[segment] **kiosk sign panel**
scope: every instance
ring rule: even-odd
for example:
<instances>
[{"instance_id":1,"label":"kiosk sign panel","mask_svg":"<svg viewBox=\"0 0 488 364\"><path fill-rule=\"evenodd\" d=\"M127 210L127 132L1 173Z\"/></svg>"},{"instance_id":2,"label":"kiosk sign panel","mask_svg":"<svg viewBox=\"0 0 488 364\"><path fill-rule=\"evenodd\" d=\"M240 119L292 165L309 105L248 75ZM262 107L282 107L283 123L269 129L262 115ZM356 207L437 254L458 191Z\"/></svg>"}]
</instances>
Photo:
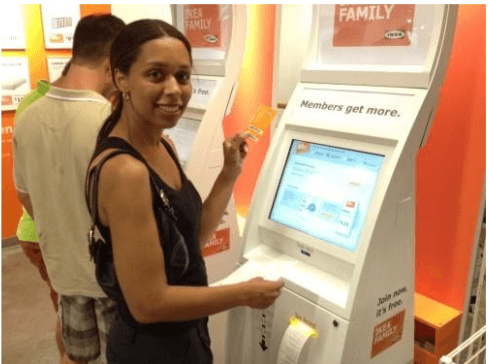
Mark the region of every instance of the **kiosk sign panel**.
<instances>
[{"instance_id":1,"label":"kiosk sign panel","mask_svg":"<svg viewBox=\"0 0 488 364\"><path fill-rule=\"evenodd\" d=\"M317 32L318 42L316 65L322 67L354 65L371 66L377 67L382 65L397 66L423 66L426 61L434 30L435 21L439 16L436 5L382 4L320 4L318 8L319 31Z\"/></svg>"},{"instance_id":2,"label":"kiosk sign panel","mask_svg":"<svg viewBox=\"0 0 488 364\"><path fill-rule=\"evenodd\" d=\"M333 47L357 47L380 46L409 46L411 43L411 38L414 20L415 9L415 5L403 4L347 4L343 5L335 5L334 28Z\"/></svg>"},{"instance_id":3,"label":"kiosk sign panel","mask_svg":"<svg viewBox=\"0 0 488 364\"><path fill-rule=\"evenodd\" d=\"M218 4L189 4L184 6L185 28L185 33L193 47L202 48L219 48L222 44L221 30L220 11Z\"/></svg>"},{"instance_id":4,"label":"kiosk sign panel","mask_svg":"<svg viewBox=\"0 0 488 364\"><path fill-rule=\"evenodd\" d=\"M183 32L189 41L192 47L192 54L193 60L212 61L223 61L226 56L226 52L230 39L232 12L230 4L183 4L176 6L176 24L178 29Z\"/></svg>"},{"instance_id":5,"label":"kiosk sign panel","mask_svg":"<svg viewBox=\"0 0 488 364\"><path fill-rule=\"evenodd\" d=\"M359 240L376 184L378 175L384 159L383 155L368 153L302 141L293 140L283 171L269 218L273 221L303 232L332 244L353 252L357 249Z\"/></svg>"}]
</instances>

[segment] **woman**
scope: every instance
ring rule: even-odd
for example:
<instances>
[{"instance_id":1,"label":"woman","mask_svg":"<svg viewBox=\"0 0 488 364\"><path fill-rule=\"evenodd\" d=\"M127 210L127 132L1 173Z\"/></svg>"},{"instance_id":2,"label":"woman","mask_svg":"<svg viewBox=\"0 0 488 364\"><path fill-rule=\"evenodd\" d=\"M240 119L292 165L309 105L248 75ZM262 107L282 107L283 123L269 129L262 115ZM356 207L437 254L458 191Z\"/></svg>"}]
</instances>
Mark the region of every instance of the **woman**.
<instances>
[{"instance_id":1,"label":"woman","mask_svg":"<svg viewBox=\"0 0 488 364\"><path fill-rule=\"evenodd\" d=\"M104 240L112 246L116 278L121 291L116 319L110 329L107 347L107 363L212 363L207 326L208 316L238 306L248 306L252 308L267 308L279 296L283 283L255 279L239 284L220 287L208 287L206 271L201 249L216 229L232 194L234 184L241 171L241 165L247 154L246 132L224 141L224 166L204 204L193 185L185 176L177 159L174 146L169 139L161 136L164 129L174 127L185 110L192 94L191 75L192 64L191 47L187 39L175 28L159 20L141 20L129 24L113 42L110 59L114 83L121 92L116 108L101 129L97 142L97 149L89 169L92 172L102 159L117 148L127 151L107 160L100 169L99 180L93 184L99 196L95 198L95 220ZM171 207L163 210L159 194L162 190L169 199ZM168 234L170 224L176 224L178 233Z\"/></svg>"}]
</instances>

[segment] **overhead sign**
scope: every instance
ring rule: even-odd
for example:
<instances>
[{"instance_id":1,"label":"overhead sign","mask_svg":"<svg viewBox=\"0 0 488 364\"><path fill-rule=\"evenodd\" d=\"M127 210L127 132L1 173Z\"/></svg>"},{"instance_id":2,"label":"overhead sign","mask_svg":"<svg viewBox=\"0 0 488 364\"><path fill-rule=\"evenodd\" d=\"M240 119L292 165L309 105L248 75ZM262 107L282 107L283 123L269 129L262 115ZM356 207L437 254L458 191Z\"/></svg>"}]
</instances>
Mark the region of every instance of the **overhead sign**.
<instances>
[{"instance_id":1,"label":"overhead sign","mask_svg":"<svg viewBox=\"0 0 488 364\"><path fill-rule=\"evenodd\" d=\"M403 4L344 4L335 6L333 47L359 47L382 46L409 46L411 43L411 38L414 21L415 5Z\"/></svg>"}]
</instances>

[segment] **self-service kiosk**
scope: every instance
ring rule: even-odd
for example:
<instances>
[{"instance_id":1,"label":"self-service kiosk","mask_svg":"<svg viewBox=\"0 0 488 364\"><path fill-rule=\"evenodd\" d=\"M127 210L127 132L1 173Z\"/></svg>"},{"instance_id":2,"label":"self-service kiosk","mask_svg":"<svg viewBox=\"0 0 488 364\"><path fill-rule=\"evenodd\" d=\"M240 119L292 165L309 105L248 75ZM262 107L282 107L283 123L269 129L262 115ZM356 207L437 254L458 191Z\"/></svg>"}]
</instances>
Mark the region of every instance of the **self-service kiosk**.
<instances>
[{"instance_id":1,"label":"self-service kiosk","mask_svg":"<svg viewBox=\"0 0 488 364\"><path fill-rule=\"evenodd\" d=\"M450 54L457 9L451 5L315 5L314 9L310 51L298 84L274 134L255 191L245 228L236 271L217 284L225 285L260 276L270 279L281 278L286 282L281 295L266 311L242 307L230 310L227 329L226 364L323 364L411 364L414 359L414 334L413 301L414 295L415 163L416 153L426 139Z\"/></svg>"},{"instance_id":2,"label":"self-service kiosk","mask_svg":"<svg viewBox=\"0 0 488 364\"><path fill-rule=\"evenodd\" d=\"M176 27L186 35L192 46L193 67L192 76L193 94L186 111L174 128L165 131L173 140L183 167L204 200L208 195L223 165L223 144L224 140L223 119L231 110L234 100L244 52L247 26L247 5L205 4L185 4L172 6L173 16ZM238 260L238 251L241 239L239 234L236 213L233 199L231 199L221 223L213 237L204 249L205 260L210 284L216 282L232 272ZM227 312L210 317L209 328L212 339L212 348L216 362L223 362Z\"/></svg>"}]
</instances>

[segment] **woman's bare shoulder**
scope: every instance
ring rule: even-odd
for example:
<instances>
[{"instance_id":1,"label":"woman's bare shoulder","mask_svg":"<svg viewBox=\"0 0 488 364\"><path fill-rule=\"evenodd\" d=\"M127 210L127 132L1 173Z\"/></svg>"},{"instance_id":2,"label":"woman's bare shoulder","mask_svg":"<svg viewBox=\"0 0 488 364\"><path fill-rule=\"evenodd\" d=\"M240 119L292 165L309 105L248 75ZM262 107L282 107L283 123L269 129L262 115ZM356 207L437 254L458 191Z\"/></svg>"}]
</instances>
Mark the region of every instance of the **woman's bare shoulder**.
<instances>
[{"instance_id":1,"label":"woman's bare shoulder","mask_svg":"<svg viewBox=\"0 0 488 364\"><path fill-rule=\"evenodd\" d=\"M118 189L137 189L142 187L141 184L146 184L149 180L149 173L148 169L144 163L136 158L126 153L122 153L107 160L103 165L100 171L99 188ZM93 162L90 167L91 169L111 151L108 150L101 153Z\"/></svg>"}]
</instances>

